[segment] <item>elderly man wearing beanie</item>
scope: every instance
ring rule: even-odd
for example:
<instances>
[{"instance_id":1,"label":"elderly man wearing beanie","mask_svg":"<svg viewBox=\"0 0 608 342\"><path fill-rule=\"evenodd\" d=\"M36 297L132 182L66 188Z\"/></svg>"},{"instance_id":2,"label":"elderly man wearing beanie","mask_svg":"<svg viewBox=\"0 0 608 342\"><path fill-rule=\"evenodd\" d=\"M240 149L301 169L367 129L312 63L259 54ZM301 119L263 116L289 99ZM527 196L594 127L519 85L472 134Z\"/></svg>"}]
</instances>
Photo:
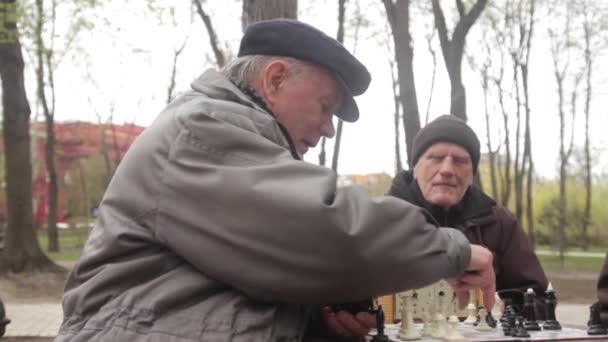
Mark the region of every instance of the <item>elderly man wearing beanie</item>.
<instances>
[{"instance_id":1,"label":"elderly man wearing beanie","mask_svg":"<svg viewBox=\"0 0 608 342\"><path fill-rule=\"evenodd\" d=\"M373 200L362 187L336 188L336 174L332 170L302 161L301 157L323 137L334 136L333 115L352 122L360 116L353 97L366 91L371 79L367 69L339 43L313 27L295 20L279 19L251 24L241 41L238 57L220 71L208 70L192 83L192 89L169 104L153 123L134 142L117 169L101 203L98 218L77 265L70 273L63 298L64 320L56 341L298 341L328 337L362 337L377 323L368 312L333 311L327 304L357 302L384 294L425 285L443 278L460 279L462 294L470 287L485 287L491 304L494 292L493 256L486 248L469 243L460 231L430 224L420 208L389 196Z\"/></svg>"},{"instance_id":2,"label":"elderly man wearing beanie","mask_svg":"<svg viewBox=\"0 0 608 342\"><path fill-rule=\"evenodd\" d=\"M548 282L540 263L526 235L512 213L487 195L472 183L478 168L480 157L480 143L475 133L464 121L452 115L442 115L421 129L414 138L412 152L413 171L402 171L395 176L389 194L405 200L427 210L440 226L453 227L463 232L471 243L482 245L491 250L494 255L494 266L497 290L502 298L510 298L516 306L522 307L523 293L530 287L537 293L538 317L544 317L543 300Z\"/></svg>"}]
</instances>

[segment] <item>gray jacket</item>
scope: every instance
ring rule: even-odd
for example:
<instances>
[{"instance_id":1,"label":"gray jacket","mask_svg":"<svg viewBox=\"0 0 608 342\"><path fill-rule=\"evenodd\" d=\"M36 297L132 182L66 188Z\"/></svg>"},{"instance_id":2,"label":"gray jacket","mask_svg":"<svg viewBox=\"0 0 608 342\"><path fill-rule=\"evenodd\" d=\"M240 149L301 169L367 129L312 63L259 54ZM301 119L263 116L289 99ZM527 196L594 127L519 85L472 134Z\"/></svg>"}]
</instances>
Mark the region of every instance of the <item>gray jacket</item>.
<instances>
[{"instance_id":1,"label":"gray jacket","mask_svg":"<svg viewBox=\"0 0 608 342\"><path fill-rule=\"evenodd\" d=\"M69 276L63 300L65 318L56 341L298 341L304 339L308 322L319 304L363 299L419 286L462 273L469 262L470 248L466 238L459 231L430 225L419 208L392 197L370 198L362 187L336 188L336 175L332 170L295 159L290 152L288 139L275 119L219 73L209 70L193 83L191 91L169 105L135 141L117 169L101 203L97 222L86 244L81 258Z\"/></svg>"}]
</instances>

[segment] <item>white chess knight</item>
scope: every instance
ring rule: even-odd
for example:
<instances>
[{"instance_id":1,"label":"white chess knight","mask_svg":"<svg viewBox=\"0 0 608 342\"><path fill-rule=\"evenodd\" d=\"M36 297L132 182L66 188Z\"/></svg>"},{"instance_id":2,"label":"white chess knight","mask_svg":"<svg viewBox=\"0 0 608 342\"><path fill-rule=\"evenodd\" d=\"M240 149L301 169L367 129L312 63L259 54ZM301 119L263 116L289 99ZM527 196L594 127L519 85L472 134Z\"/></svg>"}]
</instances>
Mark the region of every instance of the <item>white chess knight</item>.
<instances>
[{"instance_id":1,"label":"white chess knight","mask_svg":"<svg viewBox=\"0 0 608 342\"><path fill-rule=\"evenodd\" d=\"M415 340L420 339L420 335L417 330L414 324L413 311L412 307L413 303L416 299L415 297L402 296L401 309L401 316L402 320L401 323L401 327L399 331L398 336L401 340Z\"/></svg>"},{"instance_id":2,"label":"white chess knight","mask_svg":"<svg viewBox=\"0 0 608 342\"><path fill-rule=\"evenodd\" d=\"M444 337L446 341L464 341L464 338L462 334L458 331L457 327L459 320L456 315L451 315L448 321L448 328L445 337Z\"/></svg>"},{"instance_id":3,"label":"white chess knight","mask_svg":"<svg viewBox=\"0 0 608 342\"><path fill-rule=\"evenodd\" d=\"M494 319L498 320L502 317L504 310L504 303L501 299L497 292L496 294L495 292L495 302L494 306L491 311L491 313ZM550 287L550 282L549 285Z\"/></svg>"},{"instance_id":4,"label":"white chess knight","mask_svg":"<svg viewBox=\"0 0 608 342\"><path fill-rule=\"evenodd\" d=\"M488 325L488 324L486 320L487 312L484 308L480 308L479 311L479 319L480 317L479 323L476 328L476 330L481 331L485 331L493 329Z\"/></svg>"}]
</instances>

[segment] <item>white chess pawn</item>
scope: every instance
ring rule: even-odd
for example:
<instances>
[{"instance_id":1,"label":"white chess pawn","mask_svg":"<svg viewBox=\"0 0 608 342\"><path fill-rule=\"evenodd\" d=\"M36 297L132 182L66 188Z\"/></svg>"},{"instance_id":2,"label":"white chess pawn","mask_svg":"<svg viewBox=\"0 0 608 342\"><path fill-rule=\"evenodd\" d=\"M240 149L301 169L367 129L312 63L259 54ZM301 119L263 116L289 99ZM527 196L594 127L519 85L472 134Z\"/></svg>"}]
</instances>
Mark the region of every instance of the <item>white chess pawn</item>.
<instances>
[{"instance_id":1,"label":"white chess pawn","mask_svg":"<svg viewBox=\"0 0 608 342\"><path fill-rule=\"evenodd\" d=\"M410 298L406 297L403 297L402 300L401 317L402 315L401 327L399 331L398 336L401 340L415 340L420 339L420 335L417 331L414 324L412 308L411 307Z\"/></svg>"},{"instance_id":2,"label":"white chess pawn","mask_svg":"<svg viewBox=\"0 0 608 342\"><path fill-rule=\"evenodd\" d=\"M422 336L431 336L433 331L433 321L432 316L429 310L425 310L423 313L423 327Z\"/></svg>"},{"instance_id":3,"label":"white chess pawn","mask_svg":"<svg viewBox=\"0 0 608 342\"><path fill-rule=\"evenodd\" d=\"M482 309L479 309L479 319L480 317L479 323L476 328L476 330L481 331L487 331L492 329L487 323L486 319L487 313L487 312L484 308L480 308Z\"/></svg>"},{"instance_id":4,"label":"white chess pawn","mask_svg":"<svg viewBox=\"0 0 608 342\"><path fill-rule=\"evenodd\" d=\"M464 322L465 324L469 324L472 325L476 322L477 318L477 311L476 307L473 303L469 303L466 308L468 315Z\"/></svg>"},{"instance_id":5,"label":"white chess pawn","mask_svg":"<svg viewBox=\"0 0 608 342\"><path fill-rule=\"evenodd\" d=\"M457 326L459 321L457 317L453 315L449 317L448 323L448 327L445 338L446 341L464 341L464 338L462 334L458 331Z\"/></svg>"}]
</instances>

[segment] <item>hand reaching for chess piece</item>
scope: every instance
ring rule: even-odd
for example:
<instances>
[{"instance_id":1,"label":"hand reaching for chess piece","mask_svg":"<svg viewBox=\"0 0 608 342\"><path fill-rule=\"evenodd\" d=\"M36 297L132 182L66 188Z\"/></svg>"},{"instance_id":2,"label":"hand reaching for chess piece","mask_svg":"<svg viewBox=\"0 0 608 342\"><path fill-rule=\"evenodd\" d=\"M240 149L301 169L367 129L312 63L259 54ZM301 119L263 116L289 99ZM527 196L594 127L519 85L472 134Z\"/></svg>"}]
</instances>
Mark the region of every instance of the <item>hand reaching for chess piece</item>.
<instances>
[{"instance_id":1,"label":"hand reaching for chess piece","mask_svg":"<svg viewBox=\"0 0 608 342\"><path fill-rule=\"evenodd\" d=\"M449 284L453 287L458 299L459 308L462 309L469 303L469 290L480 288L483 294L483 301L485 309L490 312L494 306L496 289L496 278L493 266L493 255L488 249L479 245L471 244L471 256L468 267L464 274L456 278L448 280Z\"/></svg>"}]
</instances>

